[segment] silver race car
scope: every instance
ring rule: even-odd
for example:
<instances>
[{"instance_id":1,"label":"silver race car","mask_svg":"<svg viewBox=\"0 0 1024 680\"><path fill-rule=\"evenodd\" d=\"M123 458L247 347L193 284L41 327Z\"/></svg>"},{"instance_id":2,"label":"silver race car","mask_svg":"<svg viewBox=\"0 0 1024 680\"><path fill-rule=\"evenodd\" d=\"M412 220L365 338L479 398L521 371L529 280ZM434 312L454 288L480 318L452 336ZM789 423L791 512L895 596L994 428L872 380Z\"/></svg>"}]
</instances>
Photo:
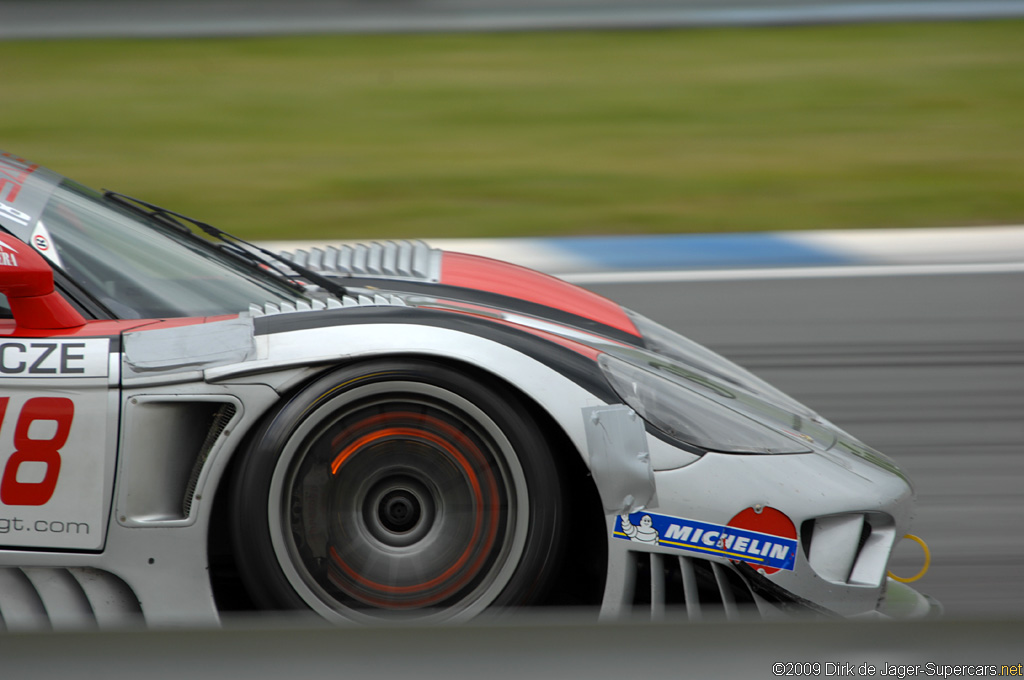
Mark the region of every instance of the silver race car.
<instances>
[{"instance_id":1,"label":"silver race car","mask_svg":"<svg viewBox=\"0 0 1024 680\"><path fill-rule=\"evenodd\" d=\"M273 254L194 219L118 193L95 191L11 154L0 163L0 435L0 618L9 630L48 626L213 624L237 610L302 610L332 621L467 620L486 611L533 605L591 606L603 616L774 616L790 613L832 616L919 617L937 609L930 599L886 576L890 554L911 524L915 493L895 463L739 367L662 326L581 288L514 265L402 241Z\"/></svg>"}]
</instances>

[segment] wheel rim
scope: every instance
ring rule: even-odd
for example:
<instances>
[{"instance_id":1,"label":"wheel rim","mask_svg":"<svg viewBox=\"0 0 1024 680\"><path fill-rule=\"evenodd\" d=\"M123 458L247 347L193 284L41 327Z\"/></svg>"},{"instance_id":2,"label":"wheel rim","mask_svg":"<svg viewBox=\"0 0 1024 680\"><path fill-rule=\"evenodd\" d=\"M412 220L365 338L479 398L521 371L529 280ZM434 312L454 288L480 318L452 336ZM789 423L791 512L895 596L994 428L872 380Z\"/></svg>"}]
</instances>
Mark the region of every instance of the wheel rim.
<instances>
[{"instance_id":1,"label":"wheel rim","mask_svg":"<svg viewBox=\"0 0 1024 680\"><path fill-rule=\"evenodd\" d=\"M529 512L525 478L512 446L491 418L473 404L442 388L414 382L392 381L355 388L318 404L289 442L271 479L270 536L287 579L309 606L330 618L374 618L384 615L453 619L470 618L494 601L510 579L524 546Z\"/></svg>"}]
</instances>

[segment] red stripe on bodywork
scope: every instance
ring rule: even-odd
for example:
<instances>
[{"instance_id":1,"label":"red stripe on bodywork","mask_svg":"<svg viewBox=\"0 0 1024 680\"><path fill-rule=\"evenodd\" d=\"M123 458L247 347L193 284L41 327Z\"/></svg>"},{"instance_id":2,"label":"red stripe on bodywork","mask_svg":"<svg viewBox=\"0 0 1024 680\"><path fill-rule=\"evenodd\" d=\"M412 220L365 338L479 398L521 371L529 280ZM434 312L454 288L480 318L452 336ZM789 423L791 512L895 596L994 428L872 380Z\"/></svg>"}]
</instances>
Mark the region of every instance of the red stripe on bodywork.
<instances>
[{"instance_id":1,"label":"red stripe on bodywork","mask_svg":"<svg viewBox=\"0 0 1024 680\"><path fill-rule=\"evenodd\" d=\"M570 349L584 356L596 361L603 352L591 346L552 332L513 322L507 319L497 318L490 314L473 312L472 305L462 309L455 307L434 307L425 304L421 309L434 309L448 313L460 314L486 320L488 322L516 329ZM621 344L607 339L601 339L605 342Z\"/></svg>"},{"instance_id":2,"label":"red stripe on bodywork","mask_svg":"<svg viewBox=\"0 0 1024 680\"><path fill-rule=\"evenodd\" d=\"M488 258L460 253L444 252L442 262L441 284L477 290L511 297L557 309L591 320L639 337L640 333L620 305L594 293L554 277L520 266Z\"/></svg>"}]
</instances>

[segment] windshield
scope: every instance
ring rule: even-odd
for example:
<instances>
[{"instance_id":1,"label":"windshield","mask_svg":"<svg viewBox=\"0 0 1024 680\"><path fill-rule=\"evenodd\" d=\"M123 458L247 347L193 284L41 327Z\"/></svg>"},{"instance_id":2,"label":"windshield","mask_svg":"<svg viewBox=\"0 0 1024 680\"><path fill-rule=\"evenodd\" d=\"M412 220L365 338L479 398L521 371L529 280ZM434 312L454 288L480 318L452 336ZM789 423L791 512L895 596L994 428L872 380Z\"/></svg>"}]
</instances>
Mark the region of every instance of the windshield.
<instances>
[{"instance_id":1,"label":"windshield","mask_svg":"<svg viewBox=\"0 0 1024 680\"><path fill-rule=\"evenodd\" d=\"M183 228L172 227L106 198L100 193L64 178L53 190L27 238L19 234L93 297L120 318L158 318L231 314L247 310L251 304L293 302L302 296L298 289L248 263L238 260Z\"/></svg>"}]
</instances>

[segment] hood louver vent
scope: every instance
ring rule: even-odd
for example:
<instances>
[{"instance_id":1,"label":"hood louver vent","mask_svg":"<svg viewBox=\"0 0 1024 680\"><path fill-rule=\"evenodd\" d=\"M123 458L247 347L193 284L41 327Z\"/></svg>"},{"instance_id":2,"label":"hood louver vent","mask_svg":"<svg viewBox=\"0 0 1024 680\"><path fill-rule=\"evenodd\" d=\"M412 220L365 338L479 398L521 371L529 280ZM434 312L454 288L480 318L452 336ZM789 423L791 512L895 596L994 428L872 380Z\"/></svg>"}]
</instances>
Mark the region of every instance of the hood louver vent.
<instances>
[{"instance_id":1,"label":"hood louver vent","mask_svg":"<svg viewBox=\"0 0 1024 680\"><path fill-rule=\"evenodd\" d=\"M371 295L344 296L339 300L331 297L325 302L316 299L310 304L301 301L296 304L280 303L267 303L262 307L250 304L249 313L252 318L308 311L317 311L327 309L337 309L355 307L390 306L408 306L402 298L389 294L375 294Z\"/></svg>"},{"instance_id":2,"label":"hood louver vent","mask_svg":"<svg viewBox=\"0 0 1024 680\"><path fill-rule=\"evenodd\" d=\"M335 246L280 252L282 256L299 265L318 272L343 276L361 276L419 281L438 282L440 278L442 252L421 241L388 241L390 242Z\"/></svg>"}]
</instances>

